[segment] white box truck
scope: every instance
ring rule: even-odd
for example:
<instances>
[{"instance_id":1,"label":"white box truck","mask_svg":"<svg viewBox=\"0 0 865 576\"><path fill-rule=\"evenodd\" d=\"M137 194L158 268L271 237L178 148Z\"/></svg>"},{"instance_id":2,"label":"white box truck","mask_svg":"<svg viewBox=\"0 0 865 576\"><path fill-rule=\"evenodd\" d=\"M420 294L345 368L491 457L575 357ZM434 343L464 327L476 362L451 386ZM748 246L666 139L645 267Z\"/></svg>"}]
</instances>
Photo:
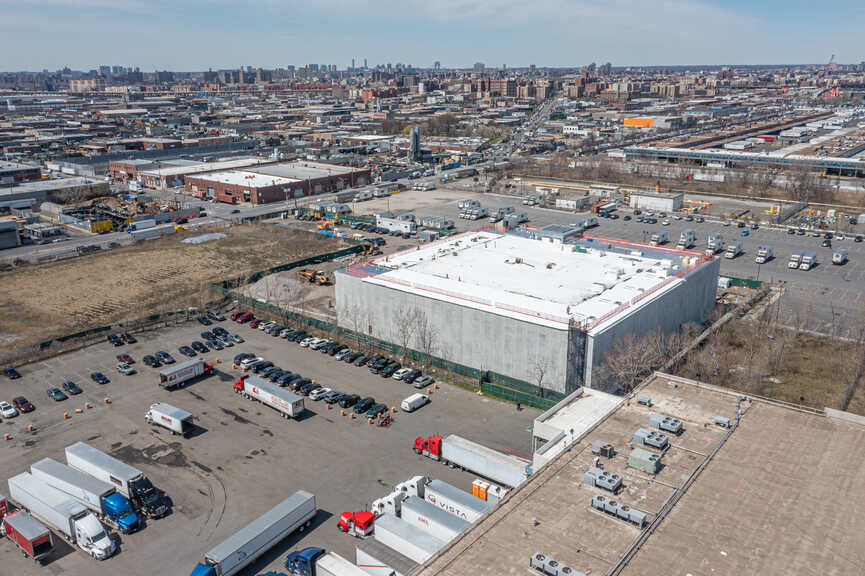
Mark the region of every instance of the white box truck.
<instances>
[{"instance_id":1,"label":"white box truck","mask_svg":"<svg viewBox=\"0 0 865 576\"><path fill-rule=\"evenodd\" d=\"M423 563L442 548L445 543L426 532L391 514L384 514L376 519L375 526L375 539L417 563Z\"/></svg>"},{"instance_id":2,"label":"white box truck","mask_svg":"<svg viewBox=\"0 0 865 576\"><path fill-rule=\"evenodd\" d=\"M409 496L402 501L401 506L400 518L409 523L425 531L441 541L447 543L457 536L471 524L447 512L417 496Z\"/></svg>"},{"instance_id":3,"label":"white box truck","mask_svg":"<svg viewBox=\"0 0 865 576\"><path fill-rule=\"evenodd\" d=\"M161 426L171 431L172 435L180 435L185 436L194 428L193 417L191 413L181 409L165 403L153 403L145 414L145 420L148 424Z\"/></svg>"},{"instance_id":4,"label":"white box truck","mask_svg":"<svg viewBox=\"0 0 865 576\"><path fill-rule=\"evenodd\" d=\"M291 392L257 376L248 376L237 380L234 385L235 391L248 399L256 400L275 409L285 418L296 418L305 410L303 397Z\"/></svg>"},{"instance_id":5,"label":"white box truck","mask_svg":"<svg viewBox=\"0 0 865 576\"><path fill-rule=\"evenodd\" d=\"M848 260L848 251L845 249L838 249L833 253L832 260L833 265L841 265L845 264Z\"/></svg>"},{"instance_id":6,"label":"white box truck","mask_svg":"<svg viewBox=\"0 0 865 576\"><path fill-rule=\"evenodd\" d=\"M111 556L116 548L114 543L99 520L83 505L29 473L25 472L9 479L10 499L21 508L94 558L102 560Z\"/></svg>"},{"instance_id":7,"label":"white box truck","mask_svg":"<svg viewBox=\"0 0 865 576\"><path fill-rule=\"evenodd\" d=\"M657 231L652 234L650 238L650 245L656 246L666 244L669 240L668 231Z\"/></svg>"},{"instance_id":8,"label":"white box truck","mask_svg":"<svg viewBox=\"0 0 865 576\"><path fill-rule=\"evenodd\" d=\"M757 253L755 258L755 262L759 264L763 264L767 262L773 258L773 250L772 246L768 245L763 245L758 247Z\"/></svg>"},{"instance_id":9,"label":"white box truck","mask_svg":"<svg viewBox=\"0 0 865 576\"><path fill-rule=\"evenodd\" d=\"M679 240L677 246L678 249L688 249L692 248L695 244L696 240L696 235L693 229L686 229L681 232Z\"/></svg>"},{"instance_id":10,"label":"white box truck","mask_svg":"<svg viewBox=\"0 0 865 576\"><path fill-rule=\"evenodd\" d=\"M166 389L173 389L201 376L211 374L214 368L213 365L206 363L202 358L196 358L162 369L159 373L159 385Z\"/></svg>"},{"instance_id":11,"label":"white box truck","mask_svg":"<svg viewBox=\"0 0 865 576\"><path fill-rule=\"evenodd\" d=\"M805 254L803 250L797 250L792 253L789 260L787 265L788 269L798 269L800 265L802 259Z\"/></svg>"},{"instance_id":12,"label":"white box truck","mask_svg":"<svg viewBox=\"0 0 865 576\"><path fill-rule=\"evenodd\" d=\"M712 255L716 254L720 252L724 249L724 244L723 235L720 233L713 233L708 236L707 241L707 247L705 251L706 255Z\"/></svg>"},{"instance_id":13,"label":"white box truck","mask_svg":"<svg viewBox=\"0 0 865 576\"><path fill-rule=\"evenodd\" d=\"M492 503L481 499L440 480L431 480L426 476L415 476L395 486L397 492L422 498L429 503L454 516L470 523L475 521L492 508Z\"/></svg>"},{"instance_id":14,"label":"white box truck","mask_svg":"<svg viewBox=\"0 0 865 576\"><path fill-rule=\"evenodd\" d=\"M151 518L158 518L167 514L170 508L167 499L162 491L154 487L148 478L139 470L83 442L78 442L65 448L67 464L71 467L115 486L120 493L127 497L137 511L141 511Z\"/></svg>"},{"instance_id":15,"label":"white box truck","mask_svg":"<svg viewBox=\"0 0 865 576\"><path fill-rule=\"evenodd\" d=\"M743 252L743 244L740 242L730 242L725 251L724 256L727 259L734 259Z\"/></svg>"},{"instance_id":16,"label":"white box truck","mask_svg":"<svg viewBox=\"0 0 865 576\"><path fill-rule=\"evenodd\" d=\"M804 254L799 265L800 270L808 271L817 265L818 261L818 257L816 252L809 252Z\"/></svg>"},{"instance_id":17,"label":"white box truck","mask_svg":"<svg viewBox=\"0 0 865 576\"><path fill-rule=\"evenodd\" d=\"M203 561L196 566L189 576L234 576L294 531L302 531L309 526L316 513L315 496L309 492L298 491L205 554Z\"/></svg>"}]
</instances>

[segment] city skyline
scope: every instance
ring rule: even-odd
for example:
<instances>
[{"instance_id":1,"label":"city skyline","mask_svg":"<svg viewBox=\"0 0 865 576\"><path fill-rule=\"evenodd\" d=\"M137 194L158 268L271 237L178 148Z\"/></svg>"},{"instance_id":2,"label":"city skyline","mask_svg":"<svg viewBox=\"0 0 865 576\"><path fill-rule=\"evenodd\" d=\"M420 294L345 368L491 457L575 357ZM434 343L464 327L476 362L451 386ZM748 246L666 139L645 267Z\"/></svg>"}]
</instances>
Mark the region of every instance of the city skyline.
<instances>
[{"instance_id":1,"label":"city skyline","mask_svg":"<svg viewBox=\"0 0 865 576\"><path fill-rule=\"evenodd\" d=\"M440 60L443 68L469 68L478 60L490 67L572 67L609 61L618 66L824 64L833 53L839 63L858 63L864 58L854 28L865 14L865 6L842 0L825 1L819 13L809 13L806 4L771 0L755 6L740 0L708 2L673 0L651 4L622 0L605 3L550 1L536 3L529 8L511 0L457 0L360 2L349 0L326 0L310 7L294 0L253 0L236 3L187 0L177 2L126 0L0 0L0 31L10 46L27 45L29 50L6 49L0 57L0 70L14 71L69 68L88 70L108 60L151 70L193 71L254 65L272 69L309 62L336 63L340 69L366 57L370 66L398 61L425 68Z\"/></svg>"}]
</instances>

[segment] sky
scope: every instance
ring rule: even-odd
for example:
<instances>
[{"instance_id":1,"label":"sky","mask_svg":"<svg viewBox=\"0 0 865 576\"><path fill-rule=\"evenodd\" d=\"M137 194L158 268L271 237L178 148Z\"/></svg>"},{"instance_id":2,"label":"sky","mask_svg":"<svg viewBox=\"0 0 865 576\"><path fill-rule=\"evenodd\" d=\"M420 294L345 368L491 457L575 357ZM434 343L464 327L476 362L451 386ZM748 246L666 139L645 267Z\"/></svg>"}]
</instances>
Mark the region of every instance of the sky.
<instances>
[{"instance_id":1,"label":"sky","mask_svg":"<svg viewBox=\"0 0 865 576\"><path fill-rule=\"evenodd\" d=\"M103 65L139 66L143 71L162 70L190 71L248 66L271 68L311 63L336 64L341 69L366 57L370 65L392 62L428 67L438 60L445 67L469 67L480 61L488 67L571 66L610 62L615 66L826 63L833 53L840 64L865 62L862 26L865 21L865 1L853 0L513 0L0 0L0 70L9 71L69 68L87 70Z\"/></svg>"}]
</instances>

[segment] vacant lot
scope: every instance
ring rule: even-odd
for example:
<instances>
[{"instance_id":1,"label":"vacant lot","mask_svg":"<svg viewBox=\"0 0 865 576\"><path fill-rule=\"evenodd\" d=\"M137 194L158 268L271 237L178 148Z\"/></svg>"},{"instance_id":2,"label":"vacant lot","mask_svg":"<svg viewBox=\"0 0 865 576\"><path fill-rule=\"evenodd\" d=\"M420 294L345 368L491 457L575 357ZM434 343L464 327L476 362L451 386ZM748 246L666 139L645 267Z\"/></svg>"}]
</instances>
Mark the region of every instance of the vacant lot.
<instances>
[{"instance_id":1,"label":"vacant lot","mask_svg":"<svg viewBox=\"0 0 865 576\"><path fill-rule=\"evenodd\" d=\"M212 281L255 271L340 247L340 241L274 226L242 226L216 230L227 234L226 238L199 244L185 244L180 241L201 232L187 232L83 257L47 264L21 267L0 274L0 324L3 328L0 338L0 357L10 350L32 345L46 339L85 329L199 305L210 297L207 287Z\"/></svg>"}]
</instances>

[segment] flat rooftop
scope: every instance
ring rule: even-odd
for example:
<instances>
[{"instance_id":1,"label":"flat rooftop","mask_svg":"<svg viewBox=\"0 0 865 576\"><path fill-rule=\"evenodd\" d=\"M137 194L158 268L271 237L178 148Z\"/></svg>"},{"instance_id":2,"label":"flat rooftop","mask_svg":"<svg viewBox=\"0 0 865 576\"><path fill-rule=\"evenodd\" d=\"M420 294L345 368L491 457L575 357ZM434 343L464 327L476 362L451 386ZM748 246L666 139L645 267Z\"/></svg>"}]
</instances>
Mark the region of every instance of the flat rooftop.
<instances>
[{"instance_id":1,"label":"flat rooftop","mask_svg":"<svg viewBox=\"0 0 865 576\"><path fill-rule=\"evenodd\" d=\"M657 373L637 394L651 396L651 408L629 399L506 498L500 505L427 562L414 576L435 576L523 574L533 554L538 552L584 573L641 576L649 574L703 575L716 574L805 574L862 575L865 560L865 436L865 419L842 412L809 410L751 397L739 403L739 393ZM647 425L652 413L681 419L685 429L679 436L668 434L670 445L663 453L661 470L654 476L626 465L634 431ZM623 478L623 486L616 495L583 483L583 476L595 460L590 444L598 439L615 445L616 457L599 459L604 469ZM647 514L647 527L641 528L590 507L594 495L603 495ZM729 417L735 427L724 429L714 424L715 416ZM737 405L742 411L739 426L735 426Z\"/></svg>"},{"instance_id":2,"label":"flat rooftop","mask_svg":"<svg viewBox=\"0 0 865 576\"><path fill-rule=\"evenodd\" d=\"M374 264L386 272L367 277L364 281L517 318L564 329L570 320L590 324L595 323L636 298L654 289L654 293L640 301L641 306L684 280L674 275L682 270L684 253L673 250L657 251L650 256L642 250L623 250L618 252L597 247L586 248L545 242L517 235L485 231L475 231L374 260ZM591 246L608 246L594 241Z\"/></svg>"},{"instance_id":3,"label":"flat rooftop","mask_svg":"<svg viewBox=\"0 0 865 576\"><path fill-rule=\"evenodd\" d=\"M244 170L231 170L227 171L196 175L194 176L200 180L217 182L225 184L247 187L257 188L284 185L289 185L300 181L294 178L288 178L270 175L266 175Z\"/></svg>"},{"instance_id":4,"label":"flat rooftop","mask_svg":"<svg viewBox=\"0 0 865 576\"><path fill-rule=\"evenodd\" d=\"M255 172L265 175L276 176L300 180L324 178L331 176L336 176L349 174L355 171L353 168L344 166L310 162L291 162L287 163L281 163L258 167L255 168Z\"/></svg>"}]
</instances>

